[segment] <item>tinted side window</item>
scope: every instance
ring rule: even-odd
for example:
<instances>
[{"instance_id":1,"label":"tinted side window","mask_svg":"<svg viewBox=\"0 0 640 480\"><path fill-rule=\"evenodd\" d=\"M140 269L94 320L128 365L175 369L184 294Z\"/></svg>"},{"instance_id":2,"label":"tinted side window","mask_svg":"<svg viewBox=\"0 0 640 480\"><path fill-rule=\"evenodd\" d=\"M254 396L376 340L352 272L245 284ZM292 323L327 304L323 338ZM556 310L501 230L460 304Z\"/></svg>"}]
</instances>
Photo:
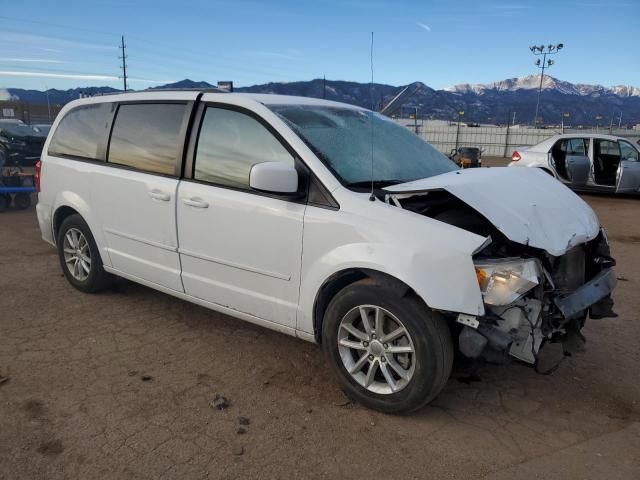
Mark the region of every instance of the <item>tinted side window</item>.
<instances>
[{"instance_id":1,"label":"tinted side window","mask_svg":"<svg viewBox=\"0 0 640 480\"><path fill-rule=\"evenodd\" d=\"M238 188L249 188L249 174L252 166L259 163L276 161L294 163L294 158L276 138L257 120L243 113L225 109L209 107L205 113L199 136L195 159L194 178L200 180Z\"/></svg>"},{"instance_id":2,"label":"tinted side window","mask_svg":"<svg viewBox=\"0 0 640 480\"><path fill-rule=\"evenodd\" d=\"M186 106L185 104L149 104L124 104L119 107L114 123L109 147L108 162L132 167L147 172L171 175L175 174L180 140L180 133Z\"/></svg>"},{"instance_id":3,"label":"tinted side window","mask_svg":"<svg viewBox=\"0 0 640 480\"><path fill-rule=\"evenodd\" d=\"M595 139L596 146L595 151L600 153L602 155L616 156L620 157L620 148L617 142L601 139Z\"/></svg>"},{"instance_id":4,"label":"tinted side window","mask_svg":"<svg viewBox=\"0 0 640 480\"><path fill-rule=\"evenodd\" d=\"M568 139L569 145L568 143L567 153L574 155L588 155L588 143L582 138L573 138Z\"/></svg>"},{"instance_id":5,"label":"tinted side window","mask_svg":"<svg viewBox=\"0 0 640 480\"><path fill-rule=\"evenodd\" d=\"M623 160L638 161L639 154L635 147L629 143L625 141L619 141L622 159Z\"/></svg>"},{"instance_id":6,"label":"tinted side window","mask_svg":"<svg viewBox=\"0 0 640 480\"><path fill-rule=\"evenodd\" d=\"M49 146L49 154L57 154L104 160L104 158L98 158L98 148L106 139L108 125L111 113L112 103L101 103L92 105L77 107L68 112L60 122L54 133Z\"/></svg>"}]
</instances>

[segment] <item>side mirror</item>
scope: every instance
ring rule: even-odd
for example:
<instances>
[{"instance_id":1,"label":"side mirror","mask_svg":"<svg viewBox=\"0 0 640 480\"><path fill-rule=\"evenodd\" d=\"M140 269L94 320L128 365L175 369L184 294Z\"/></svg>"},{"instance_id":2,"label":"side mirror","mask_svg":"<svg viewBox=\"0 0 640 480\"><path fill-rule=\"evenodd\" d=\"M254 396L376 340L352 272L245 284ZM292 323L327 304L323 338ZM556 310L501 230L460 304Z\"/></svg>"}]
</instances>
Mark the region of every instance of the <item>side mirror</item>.
<instances>
[{"instance_id":1,"label":"side mirror","mask_svg":"<svg viewBox=\"0 0 640 480\"><path fill-rule=\"evenodd\" d=\"M298 173L293 164L282 162L264 162L253 165L250 171L249 182L251 188L255 190L270 193L291 195L297 193L298 189Z\"/></svg>"}]
</instances>

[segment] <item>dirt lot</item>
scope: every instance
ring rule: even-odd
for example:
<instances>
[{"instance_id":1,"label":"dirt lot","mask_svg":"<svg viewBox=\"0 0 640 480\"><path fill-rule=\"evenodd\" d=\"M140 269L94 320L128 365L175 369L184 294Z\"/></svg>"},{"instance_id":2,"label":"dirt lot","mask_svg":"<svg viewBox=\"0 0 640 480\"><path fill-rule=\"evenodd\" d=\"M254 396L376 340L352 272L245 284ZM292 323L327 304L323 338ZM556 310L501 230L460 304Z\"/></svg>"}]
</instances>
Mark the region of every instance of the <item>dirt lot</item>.
<instances>
[{"instance_id":1,"label":"dirt lot","mask_svg":"<svg viewBox=\"0 0 640 480\"><path fill-rule=\"evenodd\" d=\"M406 417L382 415L348 403L337 387L317 346L238 321L123 280L112 292L87 296L73 289L62 276L54 249L40 240L34 210L0 214L0 374L10 378L0 385L0 479L114 478L460 478L640 478L640 325L638 321L640 273L640 199L585 196L607 227L622 278L615 296L619 318L590 322L586 328L587 352L566 360L555 374L544 377L523 366L482 366L474 382L460 365L437 402L416 414ZM230 407L221 411L209 406L216 393L228 397ZM245 434L238 433L240 415L249 419Z\"/></svg>"}]
</instances>

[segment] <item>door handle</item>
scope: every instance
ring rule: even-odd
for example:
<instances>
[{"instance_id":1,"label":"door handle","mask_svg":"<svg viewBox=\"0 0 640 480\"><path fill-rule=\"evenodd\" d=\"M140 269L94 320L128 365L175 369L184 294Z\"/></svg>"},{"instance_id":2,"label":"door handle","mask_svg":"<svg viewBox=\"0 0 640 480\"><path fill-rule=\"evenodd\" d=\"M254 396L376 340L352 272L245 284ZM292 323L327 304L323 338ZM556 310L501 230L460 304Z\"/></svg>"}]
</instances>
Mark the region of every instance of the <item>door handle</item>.
<instances>
[{"instance_id":1,"label":"door handle","mask_svg":"<svg viewBox=\"0 0 640 480\"><path fill-rule=\"evenodd\" d=\"M162 201L168 201L172 198L169 194L156 189L152 189L154 190L149 191L149 196L154 199Z\"/></svg>"},{"instance_id":2,"label":"door handle","mask_svg":"<svg viewBox=\"0 0 640 480\"><path fill-rule=\"evenodd\" d=\"M194 198L184 198L183 201L184 204L195 208L208 208L210 204L206 202L197 197L192 197Z\"/></svg>"}]
</instances>

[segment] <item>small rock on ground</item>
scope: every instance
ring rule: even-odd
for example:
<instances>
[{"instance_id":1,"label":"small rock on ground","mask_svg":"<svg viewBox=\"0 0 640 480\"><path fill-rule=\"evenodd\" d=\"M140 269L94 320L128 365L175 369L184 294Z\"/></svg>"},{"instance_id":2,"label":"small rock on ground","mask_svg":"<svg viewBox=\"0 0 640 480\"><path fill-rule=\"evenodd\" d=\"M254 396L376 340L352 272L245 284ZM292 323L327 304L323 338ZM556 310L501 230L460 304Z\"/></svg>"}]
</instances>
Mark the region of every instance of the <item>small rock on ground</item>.
<instances>
[{"instance_id":1,"label":"small rock on ground","mask_svg":"<svg viewBox=\"0 0 640 480\"><path fill-rule=\"evenodd\" d=\"M229 407L230 403L228 399L220 394L216 394L211 404L213 407L218 409L219 410L223 410Z\"/></svg>"}]
</instances>

